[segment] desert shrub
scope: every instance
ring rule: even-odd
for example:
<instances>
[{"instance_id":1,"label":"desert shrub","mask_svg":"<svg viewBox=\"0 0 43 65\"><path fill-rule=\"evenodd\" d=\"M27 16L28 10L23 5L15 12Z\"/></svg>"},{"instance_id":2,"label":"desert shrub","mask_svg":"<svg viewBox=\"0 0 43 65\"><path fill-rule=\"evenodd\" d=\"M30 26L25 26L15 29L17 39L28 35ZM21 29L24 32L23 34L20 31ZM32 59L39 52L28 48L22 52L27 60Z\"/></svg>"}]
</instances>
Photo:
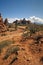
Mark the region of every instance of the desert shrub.
<instances>
[{"instance_id":1,"label":"desert shrub","mask_svg":"<svg viewBox=\"0 0 43 65\"><path fill-rule=\"evenodd\" d=\"M28 33L23 33L23 35L22 36L26 38L28 38Z\"/></svg>"},{"instance_id":2,"label":"desert shrub","mask_svg":"<svg viewBox=\"0 0 43 65\"><path fill-rule=\"evenodd\" d=\"M42 37L43 36L37 35L39 36L34 37L34 41L35 39L38 45L39 43L39 42Z\"/></svg>"},{"instance_id":3,"label":"desert shrub","mask_svg":"<svg viewBox=\"0 0 43 65\"><path fill-rule=\"evenodd\" d=\"M14 29L11 29L9 30L10 32L15 31Z\"/></svg>"},{"instance_id":4,"label":"desert shrub","mask_svg":"<svg viewBox=\"0 0 43 65\"><path fill-rule=\"evenodd\" d=\"M13 62L17 60L18 60L17 56L13 57L13 58L9 65L12 65Z\"/></svg>"},{"instance_id":5,"label":"desert shrub","mask_svg":"<svg viewBox=\"0 0 43 65\"><path fill-rule=\"evenodd\" d=\"M0 54L2 50L4 47L11 45L9 44L12 44L12 41L6 40L1 42L0 43Z\"/></svg>"},{"instance_id":6,"label":"desert shrub","mask_svg":"<svg viewBox=\"0 0 43 65\"><path fill-rule=\"evenodd\" d=\"M1 36L6 36L8 34L2 33Z\"/></svg>"},{"instance_id":7,"label":"desert shrub","mask_svg":"<svg viewBox=\"0 0 43 65\"><path fill-rule=\"evenodd\" d=\"M10 23L8 28L15 28L15 24L14 23Z\"/></svg>"},{"instance_id":8,"label":"desert shrub","mask_svg":"<svg viewBox=\"0 0 43 65\"><path fill-rule=\"evenodd\" d=\"M25 32L27 33L23 33L22 36L22 40L20 41L24 41L28 39L29 37L29 32Z\"/></svg>"},{"instance_id":9,"label":"desert shrub","mask_svg":"<svg viewBox=\"0 0 43 65\"><path fill-rule=\"evenodd\" d=\"M12 54L15 53L17 55L18 55L18 51L21 49L17 46L13 46L9 48L8 48L5 55L3 59L5 60L6 59Z\"/></svg>"},{"instance_id":10,"label":"desert shrub","mask_svg":"<svg viewBox=\"0 0 43 65\"><path fill-rule=\"evenodd\" d=\"M36 28L32 27L29 28L30 32L30 36L36 32L38 30Z\"/></svg>"},{"instance_id":11,"label":"desert shrub","mask_svg":"<svg viewBox=\"0 0 43 65\"><path fill-rule=\"evenodd\" d=\"M43 63L43 57L41 57L40 60L41 63Z\"/></svg>"},{"instance_id":12,"label":"desert shrub","mask_svg":"<svg viewBox=\"0 0 43 65\"><path fill-rule=\"evenodd\" d=\"M17 30L19 23L18 25L18 20L15 21L11 24L13 24L13 28L16 30Z\"/></svg>"}]
</instances>

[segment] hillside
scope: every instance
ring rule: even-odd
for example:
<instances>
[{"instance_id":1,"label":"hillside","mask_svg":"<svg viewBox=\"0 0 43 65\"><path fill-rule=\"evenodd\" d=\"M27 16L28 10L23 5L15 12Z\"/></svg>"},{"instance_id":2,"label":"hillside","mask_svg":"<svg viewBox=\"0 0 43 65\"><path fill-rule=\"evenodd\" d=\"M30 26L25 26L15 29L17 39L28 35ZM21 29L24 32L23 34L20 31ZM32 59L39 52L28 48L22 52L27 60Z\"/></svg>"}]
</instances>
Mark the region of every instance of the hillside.
<instances>
[{"instance_id":1,"label":"hillside","mask_svg":"<svg viewBox=\"0 0 43 65\"><path fill-rule=\"evenodd\" d=\"M30 20L29 23L25 23L28 22L23 20L22 23L18 24L17 21L18 23L17 19L16 22L11 23L7 23L9 22L5 20L5 22L4 24L2 20L0 16L0 25L3 29L4 31L1 31L2 30L1 28L0 30L1 32L0 35L0 65L43 65L43 25L39 25L34 23L35 24L31 23L30 24Z\"/></svg>"}]
</instances>

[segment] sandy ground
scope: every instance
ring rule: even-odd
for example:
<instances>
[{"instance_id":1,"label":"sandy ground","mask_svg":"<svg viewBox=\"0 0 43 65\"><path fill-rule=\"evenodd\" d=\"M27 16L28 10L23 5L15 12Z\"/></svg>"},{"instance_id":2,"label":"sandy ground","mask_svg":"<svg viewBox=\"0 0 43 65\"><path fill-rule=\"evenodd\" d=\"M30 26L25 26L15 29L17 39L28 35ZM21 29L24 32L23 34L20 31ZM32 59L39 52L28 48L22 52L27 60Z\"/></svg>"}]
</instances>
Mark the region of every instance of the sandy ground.
<instances>
[{"instance_id":1,"label":"sandy ground","mask_svg":"<svg viewBox=\"0 0 43 65\"><path fill-rule=\"evenodd\" d=\"M22 31L6 32L7 35L6 36L0 36L0 42L4 40L12 40L16 42L13 44L15 46L15 45L18 45L20 49L20 50L18 51L18 56L17 57L19 58L15 61L12 63L12 65L43 65L43 63L42 63L43 61L40 61L40 58L43 57L43 43L36 47L36 45L33 44L34 40L33 39L27 39L27 40L25 40L24 42L19 41L21 40L22 37L21 36L23 34ZM4 48L2 53L0 54L0 65L9 65L10 63L11 62L14 56L14 54L10 55L10 57L7 60L3 60L3 58L5 54L5 52L7 48ZM41 52L36 51L38 50L37 48L41 48ZM33 45L32 44L33 44ZM10 46L9 46L10 47ZM36 49L37 49L37 50Z\"/></svg>"}]
</instances>

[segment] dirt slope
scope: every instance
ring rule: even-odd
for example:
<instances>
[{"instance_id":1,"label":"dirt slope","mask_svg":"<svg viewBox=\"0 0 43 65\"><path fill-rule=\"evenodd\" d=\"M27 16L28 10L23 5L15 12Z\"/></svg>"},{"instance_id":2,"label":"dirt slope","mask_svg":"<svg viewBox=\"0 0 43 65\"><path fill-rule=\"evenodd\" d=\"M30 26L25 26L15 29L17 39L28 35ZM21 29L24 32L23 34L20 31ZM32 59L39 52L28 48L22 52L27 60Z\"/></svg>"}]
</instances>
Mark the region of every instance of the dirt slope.
<instances>
[{"instance_id":1,"label":"dirt slope","mask_svg":"<svg viewBox=\"0 0 43 65\"><path fill-rule=\"evenodd\" d=\"M6 31L6 34L8 35L4 36L0 36L0 42L4 40L12 40L14 44L11 44L10 46L3 48L3 50L1 54L0 55L0 65L39 65L43 65L43 59L41 61L41 56L43 58L43 43L39 44L40 45L34 44L34 40L32 39L31 38L26 40L22 42L20 41L22 38L21 34L22 36L22 32L16 31L14 32L10 33L12 32L7 33ZM9 47L11 47L12 46L18 46L20 49L18 52L17 58L19 59L16 60L11 64L10 63L15 55L16 54L12 54L7 58L9 59L3 60L4 55L5 57L6 51ZM42 39L43 41L43 38ZM42 50L39 50L40 49Z\"/></svg>"}]
</instances>

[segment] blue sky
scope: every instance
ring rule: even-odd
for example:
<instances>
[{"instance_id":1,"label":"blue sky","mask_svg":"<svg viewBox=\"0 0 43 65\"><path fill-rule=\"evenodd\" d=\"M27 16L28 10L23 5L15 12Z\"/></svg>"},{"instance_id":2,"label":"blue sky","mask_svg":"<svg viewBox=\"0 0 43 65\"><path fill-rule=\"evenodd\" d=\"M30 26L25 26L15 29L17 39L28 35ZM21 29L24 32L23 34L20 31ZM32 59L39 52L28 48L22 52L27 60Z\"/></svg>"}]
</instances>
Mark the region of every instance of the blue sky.
<instances>
[{"instance_id":1,"label":"blue sky","mask_svg":"<svg viewBox=\"0 0 43 65\"><path fill-rule=\"evenodd\" d=\"M43 0L0 0L0 11L3 17L6 18L6 17L11 18L27 18L31 16L34 16L43 18Z\"/></svg>"}]
</instances>

